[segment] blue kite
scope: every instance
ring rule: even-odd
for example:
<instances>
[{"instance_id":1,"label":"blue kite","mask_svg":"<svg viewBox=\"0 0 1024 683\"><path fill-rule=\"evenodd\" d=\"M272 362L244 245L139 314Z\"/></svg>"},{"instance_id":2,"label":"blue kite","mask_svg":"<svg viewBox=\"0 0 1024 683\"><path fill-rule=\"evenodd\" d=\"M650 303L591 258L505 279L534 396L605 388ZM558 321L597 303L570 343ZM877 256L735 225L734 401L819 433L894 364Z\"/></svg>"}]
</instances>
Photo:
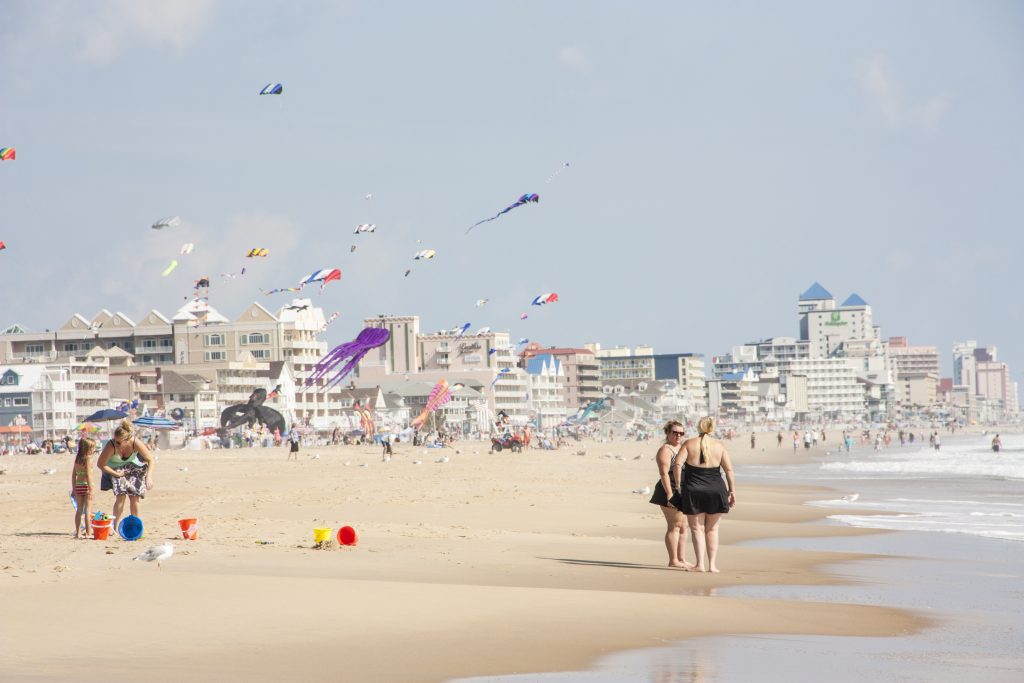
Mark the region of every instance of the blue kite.
<instances>
[{"instance_id":1,"label":"blue kite","mask_svg":"<svg viewBox=\"0 0 1024 683\"><path fill-rule=\"evenodd\" d=\"M471 226L467 231L466 235L476 226L486 222L492 221L515 208L531 203L539 203L539 195L536 193L522 195L515 203L498 212L495 216L479 221Z\"/></svg>"}]
</instances>

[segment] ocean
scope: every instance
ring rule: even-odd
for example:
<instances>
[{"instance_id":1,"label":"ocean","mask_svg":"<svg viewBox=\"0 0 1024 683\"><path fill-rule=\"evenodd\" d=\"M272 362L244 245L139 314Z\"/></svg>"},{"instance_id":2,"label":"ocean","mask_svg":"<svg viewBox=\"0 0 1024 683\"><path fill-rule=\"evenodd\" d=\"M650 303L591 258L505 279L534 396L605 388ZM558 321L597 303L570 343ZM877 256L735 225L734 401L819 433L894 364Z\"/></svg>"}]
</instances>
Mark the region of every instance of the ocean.
<instances>
[{"instance_id":1,"label":"ocean","mask_svg":"<svg viewBox=\"0 0 1024 683\"><path fill-rule=\"evenodd\" d=\"M805 464L778 466L747 465L736 470L738 488L748 483L824 486L835 490L834 496L808 503L840 511L829 516L825 523L890 530L894 532L852 537L774 539L750 542L749 546L874 554L883 556L826 568L844 580L843 586L746 586L721 590L723 596L882 605L913 610L936 619L936 625L914 635L896 638L769 635L698 638L663 647L615 653L598 659L589 670L460 679L459 683L576 683L584 681L598 683L744 683L748 681L828 681L832 683L862 683L866 681L899 681L1017 683L1024 680L1024 435L1002 435L1003 451L992 453L990 435L943 436L939 452L919 443L900 447L897 441L876 452L872 446L855 446L850 453L832 451Z\"/></svg>"}]
</instances>

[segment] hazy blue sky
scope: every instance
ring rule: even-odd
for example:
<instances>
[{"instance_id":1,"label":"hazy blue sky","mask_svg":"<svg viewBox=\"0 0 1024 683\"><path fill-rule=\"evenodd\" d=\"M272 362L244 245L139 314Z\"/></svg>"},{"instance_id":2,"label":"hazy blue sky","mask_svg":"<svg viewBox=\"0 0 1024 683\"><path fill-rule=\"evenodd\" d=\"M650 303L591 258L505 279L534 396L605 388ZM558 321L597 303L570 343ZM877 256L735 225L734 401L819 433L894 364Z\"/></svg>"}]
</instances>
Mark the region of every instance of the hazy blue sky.
<instances>
[{"instance_id":1,"label":"hazy blue sky","mask_svg":"<svg viewBox=\"0 0 1024 683\"><path fill-rule=\"evenodd\" d=\"M1017 380L1024 380L1020 262L1024 247L1024 6L1015 2L479 2L7 1L0 5L0 145L17 147L18 161L0 163L2 297L0 323L52 329L77 311L89 317L103 307L138 317L152 306L171 316L202 274L212 277L211 304L232 318L255 299L275 311L288 296L262 297L257 288L286 287L317 268L340 267L345 276L315 301L342 314L329 333L332 343L355 334L364 315L419 314L428 331L470 322L549 344L653 344L657 352L690 351L718 354L749 340L797 333L795 298L816 279L842 300L853 290L868 300L883 333L938 346L948 373L951 344L964 338L997 345ZM542 199L464 234L467 227L530 191ZM561 301L518 319L536 293L558 292ZM176 213L186 224L157 233L149 224ZM250 247L268 247L272 255L256 264L243 258ZM411 256L419 247L437 249L436 260L414 264ZM283 97L258 97L262 85L283 82ZM222 283L218 275L251 266L245 277ZM353 227L376 222L377 233L354 237ZM173 257L181 262L170 278L159 274ZM184 242L196 243L193 255L178 255ZM546 183L564 160L572 166Z\"/></svg>"}]
</instances>

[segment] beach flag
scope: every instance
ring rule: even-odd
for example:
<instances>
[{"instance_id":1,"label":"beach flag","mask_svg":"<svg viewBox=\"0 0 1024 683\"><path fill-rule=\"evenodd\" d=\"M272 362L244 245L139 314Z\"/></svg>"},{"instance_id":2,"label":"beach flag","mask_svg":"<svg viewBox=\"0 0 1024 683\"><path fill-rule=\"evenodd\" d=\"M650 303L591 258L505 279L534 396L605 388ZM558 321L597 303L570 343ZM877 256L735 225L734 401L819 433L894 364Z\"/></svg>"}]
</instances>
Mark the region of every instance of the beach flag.
<instances>
[{"instance_id":1,"label":"beach flag","mask_svg":"<svg viewBox=\"0 0 1024 683\"><path fill-rule=\"evenodd\" d=\"M2 241L0 241L0 250L2 250L6 249L6 246L4 242Z\"/></svg>"}]
</instances>

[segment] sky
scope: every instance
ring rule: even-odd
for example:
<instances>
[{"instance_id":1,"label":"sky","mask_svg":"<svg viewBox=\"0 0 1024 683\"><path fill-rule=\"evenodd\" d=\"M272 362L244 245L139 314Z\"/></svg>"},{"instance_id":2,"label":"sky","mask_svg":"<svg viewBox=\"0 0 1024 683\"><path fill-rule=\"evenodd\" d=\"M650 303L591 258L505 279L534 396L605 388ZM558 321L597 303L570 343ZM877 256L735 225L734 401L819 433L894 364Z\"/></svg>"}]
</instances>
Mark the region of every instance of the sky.
<instances>
[{"instance_id":1,"label":"sky","mask_svg":"<svg viewBox=\"0 0 1024 683\"><path fill-rule=\"evenodd\" d=\"M18 160L0 162L1 327L17 322L32 330L60 327L75 311L90 318L103 307L138 319L152 307L171 317L191 294L194 279L210 276L210 304L232 319L255 300L275 311L290 301L289 294L265 296L259 290L292 285L317 268L341 268L342 281L303 292L326 311L341 313L327 334L332 345L355 337L364 318L380 314L419 315L425 332L473 323L549 345L653 345L656 352L726 353L735 345L768 337L797 335L796 297L817 280L841 301L855 291L869 303L883 334L937 347L948 375L953 343L968 339L995 346L1016 380L1024 382L1024 312L1019 264L1024 250L1024 5L1010 1L806 2L313 2L283 3L255 0L8 0L0 6L0 147L16 147ZM469 226L534 191L541 199L466 232ZM558 292L559 302L538 308L528 304L541 292ZM183 225L156 232L151 223L176 214ZM284 84L282 96L257 95L271 81ZM270 249L266 259L245 259L253 246ZM358 223L376 223L376 233L353 235ZM411 260L424 247L437 250L432 261ZM170 277L160 275L173 258L180 262Z\"/></svg>"}]
</instances>

